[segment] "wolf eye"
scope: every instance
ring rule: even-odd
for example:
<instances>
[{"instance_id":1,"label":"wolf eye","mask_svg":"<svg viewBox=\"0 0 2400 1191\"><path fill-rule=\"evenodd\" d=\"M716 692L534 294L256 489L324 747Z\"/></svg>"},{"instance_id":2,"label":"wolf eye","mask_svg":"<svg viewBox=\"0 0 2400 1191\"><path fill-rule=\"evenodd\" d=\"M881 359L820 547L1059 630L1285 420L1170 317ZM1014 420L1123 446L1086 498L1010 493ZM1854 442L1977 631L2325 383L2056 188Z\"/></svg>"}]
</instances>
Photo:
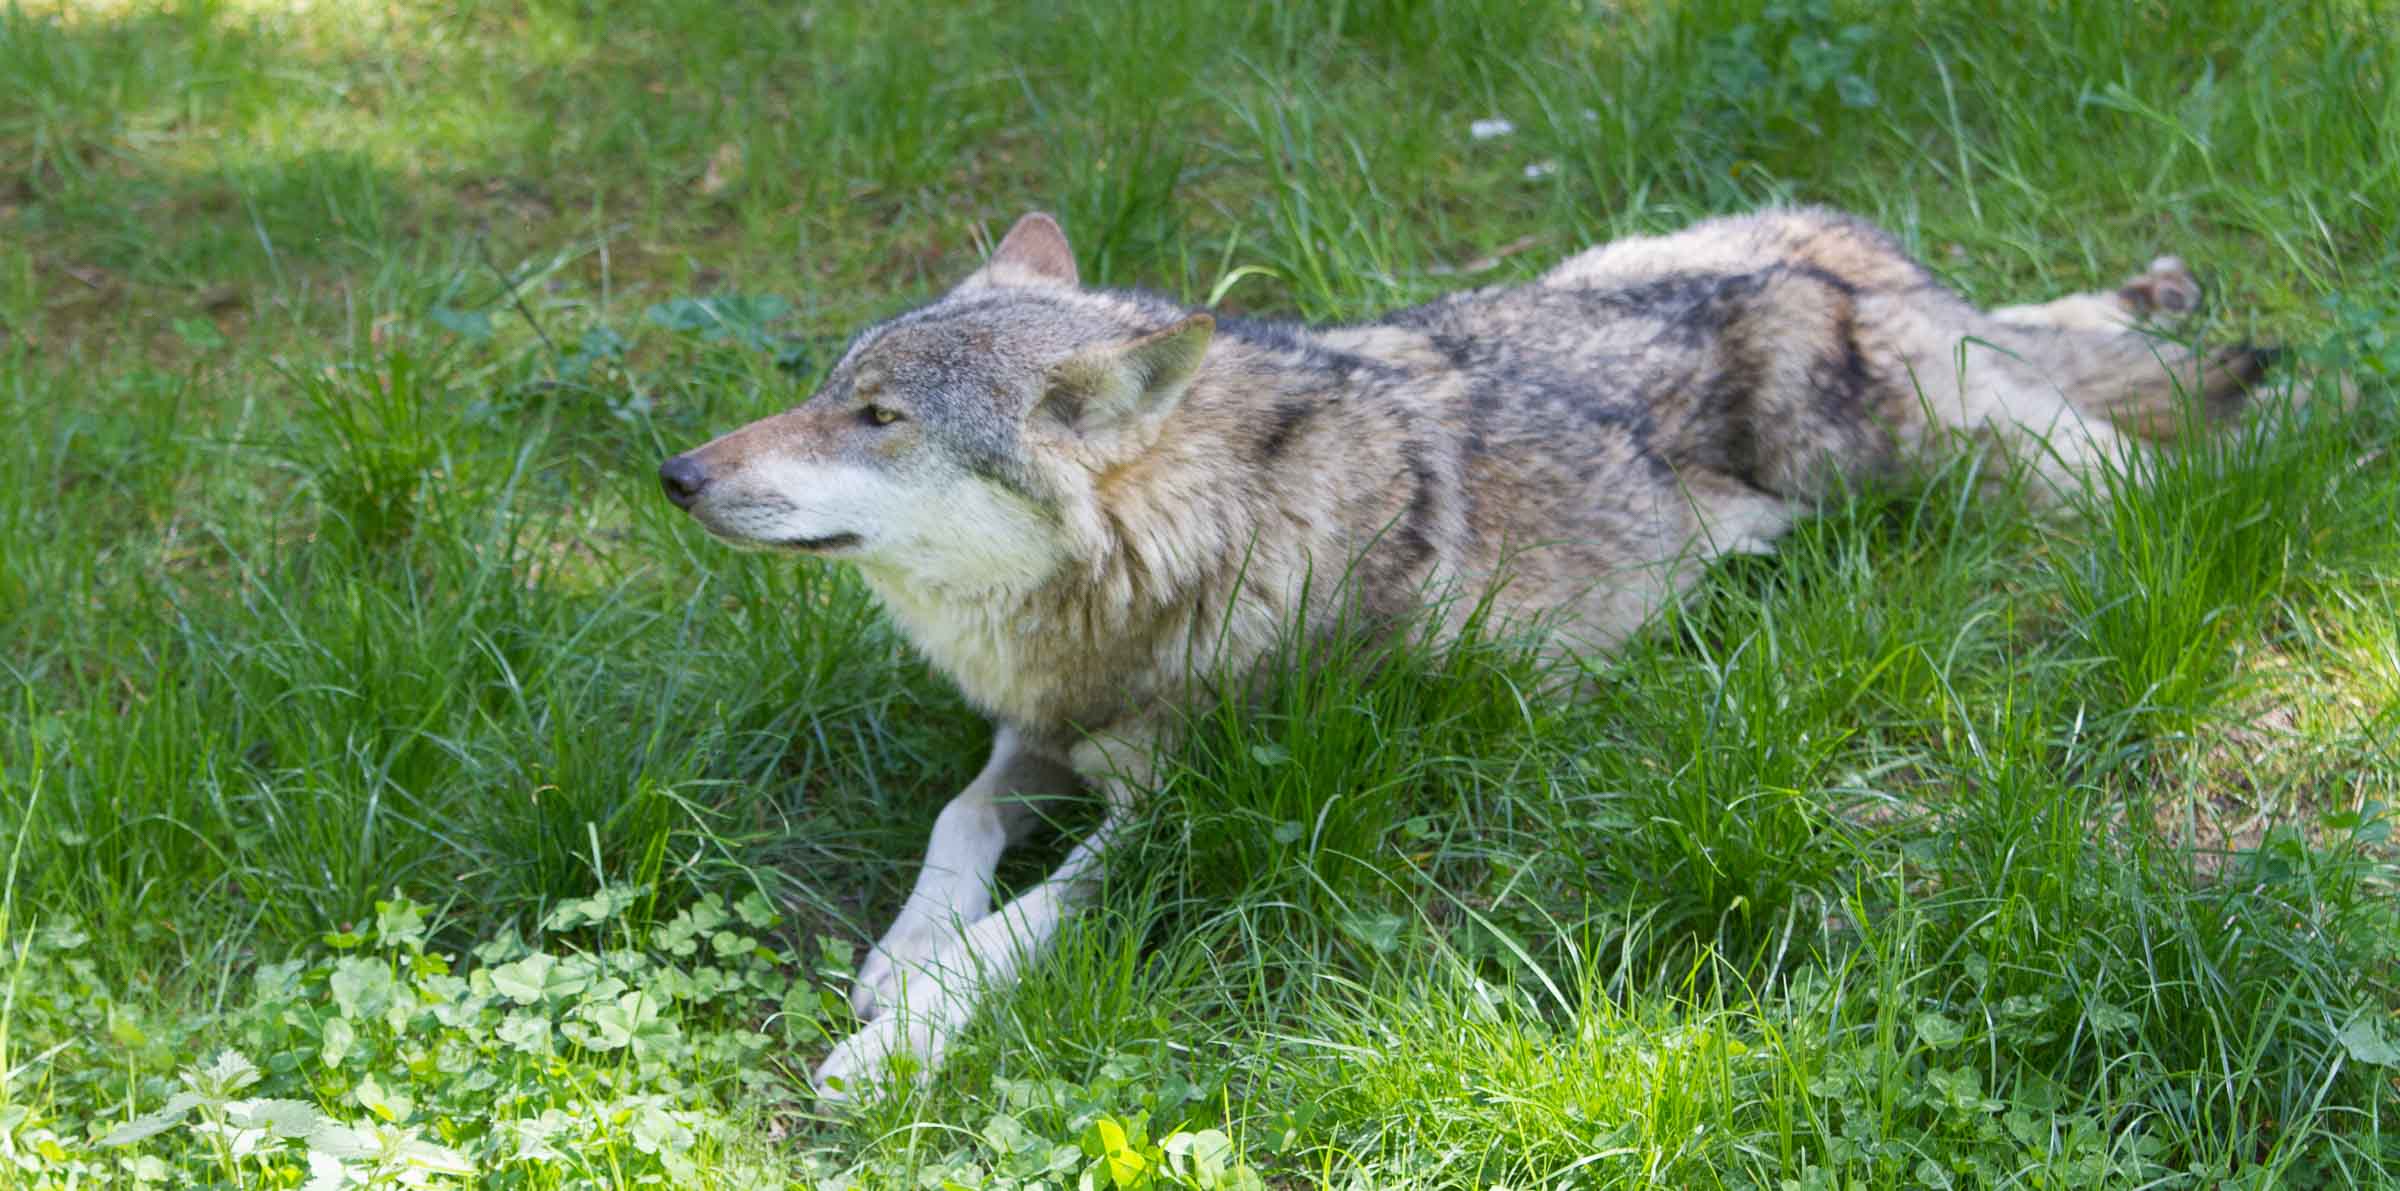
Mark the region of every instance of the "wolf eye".
<instances>
[{"instance_id":1,"label":"wolf eye","mask_svg":"<svg viewBox=\"0 0 2400 1191\"><path fill-rule=\"evenodd\" d=\"M869 404L862 407L861 417L870 424L877 426L887 426L903 419L898 411L882 405Z\"/></svg>"}]
</instances>

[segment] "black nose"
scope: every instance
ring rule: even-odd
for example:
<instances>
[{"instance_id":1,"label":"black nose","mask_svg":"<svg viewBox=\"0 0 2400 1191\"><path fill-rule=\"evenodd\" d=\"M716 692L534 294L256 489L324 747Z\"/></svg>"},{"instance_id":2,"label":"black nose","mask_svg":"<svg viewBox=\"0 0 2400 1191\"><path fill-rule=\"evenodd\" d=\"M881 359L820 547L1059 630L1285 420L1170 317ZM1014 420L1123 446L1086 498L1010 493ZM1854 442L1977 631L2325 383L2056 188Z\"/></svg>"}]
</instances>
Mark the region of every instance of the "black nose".
<instances>
[{"instance_id":1,"label":"black nose","mask_svg":"<svg viewBox=\"0 0 2400 1191\"><path fill-rule=\"evenodd\" d=\"M661 485L667 497L680 508L688 509L710 481L704 468L688 455L679 455L664 462L659 471Z\"/></svg>"}]
</instances>

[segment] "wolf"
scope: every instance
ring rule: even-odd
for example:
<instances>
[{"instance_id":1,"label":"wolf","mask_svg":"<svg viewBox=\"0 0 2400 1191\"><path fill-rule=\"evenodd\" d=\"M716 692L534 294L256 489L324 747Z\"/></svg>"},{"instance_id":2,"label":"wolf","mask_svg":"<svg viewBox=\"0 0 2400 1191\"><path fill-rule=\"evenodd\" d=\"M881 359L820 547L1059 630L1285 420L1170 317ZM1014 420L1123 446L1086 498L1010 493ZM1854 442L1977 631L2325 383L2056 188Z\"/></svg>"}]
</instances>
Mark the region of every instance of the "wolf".
<instances>
[{"instance_id":1,"label":"wolf","mask_svg":"<svg viewBox=\"0 0 2400 1191\"><path fill-rule=\"evenodd\" d=\"M2242 345L2201 352L2154 332L2196 311L2202 292L2180 260L2164 256L2115 289L1986 311L1967 302L1868 221L1826 209L1770 209L1585 249L1528 283L1470 290L1354 325L1322 327L1214 315L1154 294L1084 287L1061 226L1040 212L1019 219L981 266L939 299L858 332L811 399L663 462L663 492L713 534L736 544L854 565L900 631L994 723L989 761L935 819L922 868L896 919L859 964L851 1000L863 1024L814 1070L826 1095L857 1094L904 1053L927 1079L982 999L1009 984L1093 889L1193 691L1240 689L1293 632L1462 631L1470 615L1541 626L1546 650L1579 657L1605 653L1688 587L1711 557L1763 551L1831 493L1963 437L2017 461L2035 491L2061 491L2149 443L2232 418L2264 376L2269 354ZM1096 792L1105 815L1049 877L994 910L990 886L1001 852L1036 824L1033 798Z\"/></svg>"}]
</instances>

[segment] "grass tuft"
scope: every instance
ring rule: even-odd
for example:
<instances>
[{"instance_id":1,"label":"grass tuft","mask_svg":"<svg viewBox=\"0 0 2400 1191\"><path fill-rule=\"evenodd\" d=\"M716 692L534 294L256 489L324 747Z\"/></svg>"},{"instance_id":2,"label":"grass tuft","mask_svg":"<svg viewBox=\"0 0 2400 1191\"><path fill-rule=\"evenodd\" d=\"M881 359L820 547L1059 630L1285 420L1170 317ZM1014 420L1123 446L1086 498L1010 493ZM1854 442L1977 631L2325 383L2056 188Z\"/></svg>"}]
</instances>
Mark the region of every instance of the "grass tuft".
<instances>
[{"instance_id":1,"label":"grass tuft","mask_svg":"<svg viewBox=\"0 0 2400 1191\"><path fill-rule=\"evenodd\" d=\"M2400 270L2400 26L2379 3L1984 6L1716 0L1676 5L1094 3L1032 13L864 5L48 3L0 6L0 477L0 1137L0 1186L89 1186L1566 1187L2373 1187L2400 1181L2400 921L2390 808L2400 801ZM1348 321L1464 286L1520 280L1588 242L1777 201L1833 203L1874 217L1971 298L1993 305L2100 287L2171 251L2211 283L2201 337L2291 348L2278 400L2232 432L2146 457L2051 516L1963 457L1831 499L1772 559L1730 560L1607 665L1568 674L1509 640L1298 647L1250 703L1201 706L1100 906L971 1029L933 1088L854 1108L814 1102L799 1075L846 1028L849 964L903 899L933 813L979 764L985 732L840 570L724 551L656 496L661 456L807 395L857 325L938 292L1023 209L1060 213L1088 278L1259 314Z\"/></svg>"}]
</instances>

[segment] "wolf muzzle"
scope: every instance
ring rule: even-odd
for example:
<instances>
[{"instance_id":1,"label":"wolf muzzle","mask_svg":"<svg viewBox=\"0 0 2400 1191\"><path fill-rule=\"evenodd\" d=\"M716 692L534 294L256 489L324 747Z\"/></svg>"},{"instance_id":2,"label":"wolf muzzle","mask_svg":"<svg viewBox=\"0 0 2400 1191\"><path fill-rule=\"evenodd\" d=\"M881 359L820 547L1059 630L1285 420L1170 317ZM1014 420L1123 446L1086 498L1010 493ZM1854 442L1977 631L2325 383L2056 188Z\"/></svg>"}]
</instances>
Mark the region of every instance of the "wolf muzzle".
<instances>
[{"instance_id":1,"label":"wolf muzzle","mask_svg":"<svg viewBox=\"0 0 2400 1191\"><path fill-rule=\"evenodd\" d=\"M661 466L659 472L660 483L667 498L677 506L688 511L711 480L705 468L688 454L668 458Z\"/></svg>"}]
</instances>

